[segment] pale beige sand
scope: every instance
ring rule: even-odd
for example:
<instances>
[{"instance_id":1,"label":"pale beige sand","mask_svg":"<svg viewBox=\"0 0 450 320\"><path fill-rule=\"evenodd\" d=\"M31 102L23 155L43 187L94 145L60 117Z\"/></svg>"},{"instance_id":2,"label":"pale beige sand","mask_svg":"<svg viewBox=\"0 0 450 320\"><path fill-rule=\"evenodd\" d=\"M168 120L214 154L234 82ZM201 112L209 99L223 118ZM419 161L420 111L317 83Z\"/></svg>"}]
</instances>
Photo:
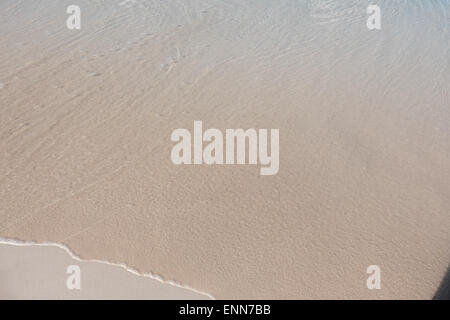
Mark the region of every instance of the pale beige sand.
<instances>
[{"instance_id":1,"label":"pale beige sand","mask_svg":"<svg viewBox=\"0 0 450 320\"><path fill-rule=\"evenodd\" d=\"M172 284L162 282L154 277L136 275L120 266L107 264L102 262L88 261L81 261L69 253L65 248L49 244L45 245L11 244L1 242L0 247L0 299L131 299L211 299L208 295L203 294ZM80 288L69 290L66 284L69 277L73 275L73 271L67 272L69 266L78 266L80 271Z\"/></svg>"},{"instance_id":2,"label":"pale beige sand","mask_svg":"<svg viewBox=\"0 0 450 320\"><path fill-rule=\"evenodd\" d=\"M77 1L83 10L82 31L70 31L65 28L65 8L70 1L0 1L0 169L0 237L62 243L83 258L123 263L142 272L151 272L222 298L432 298L450 260L450 172L449 11L447 2L378 1L383 8L382 31L368 31L365 26L367 1L137 1L119 6L119 1ZM280 172L275 176L261 177L256 166L174 166L170 159L170 133L177 128L192 128L193 120L202 120L205 127L230 128L280 128ZM370 291L365 286L367 265L381 265L383 289Z\"/></svg>"}]
</instances>

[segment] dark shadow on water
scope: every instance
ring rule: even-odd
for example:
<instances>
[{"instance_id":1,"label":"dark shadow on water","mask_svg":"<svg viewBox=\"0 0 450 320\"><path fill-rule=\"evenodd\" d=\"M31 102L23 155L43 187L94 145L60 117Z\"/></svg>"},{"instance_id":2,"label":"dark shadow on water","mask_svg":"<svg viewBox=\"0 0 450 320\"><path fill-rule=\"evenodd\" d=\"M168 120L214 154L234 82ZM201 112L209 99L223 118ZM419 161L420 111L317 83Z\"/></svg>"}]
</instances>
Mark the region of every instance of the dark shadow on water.
<instances>
[{"instance_id":1,"label":"dark shadow on water","mask_svg":"<svg viewBox=\"0 0 450 320\"><path fill-rule=\"evenodd\" d=\"M441 283L438 289L433 298L435 300L450 300L450 265L447 270L446 274Z\"/></svg>"}]
</instances>

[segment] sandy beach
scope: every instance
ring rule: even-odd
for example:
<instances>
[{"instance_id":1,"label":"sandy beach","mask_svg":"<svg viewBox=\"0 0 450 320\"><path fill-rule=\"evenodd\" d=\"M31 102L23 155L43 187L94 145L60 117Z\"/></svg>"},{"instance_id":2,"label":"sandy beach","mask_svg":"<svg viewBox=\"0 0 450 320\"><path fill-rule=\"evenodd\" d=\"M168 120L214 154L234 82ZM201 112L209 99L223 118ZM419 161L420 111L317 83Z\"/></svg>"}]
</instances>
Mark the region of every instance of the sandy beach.
<instances>
[{"instance_id":1,"label":"sandy beach","mask_svg":"<svg viewBox=\"0 0 450 320\"><path fill-rule=\"evenodd\" d=\"M175 284L163 283L157 278L150 275L142 276L135 274L121 266L112 265L96 261L81 261L75 257L63 247L50 244L9 243L2 241L0 245L0 279L1 283L0 292L0 299L38 299L43 300L53 299L80 300L93 299L97 300L102 299L131 299L135 300L152 299L156 300L171 299L186 299L190 300L209 299L211 298L207 295L196 292L191 289L179 287ZM79 268L79 285L74 286L70 278L74 273L71 268Z\"/></svg>"},{"instance_id":2,"label":"sandy beach","mask_svg":"<svg viewBox=\"0 0 450 320\"><path fill-rule=\"evenodd\" d=\"M431 299L445 276L450 260L450 5L448 1L376 1L382 9L382 30L367 30L367 1L338 0L164 1L146 0L76 1L81 10L81 30L68 30L66 9L74 1L30 0L0 0L0 238L62 244L82 259L122 264L141 273L150 273L222 299ZM173 129L192 128L196 119L209 128L279 128L279 172L272 176L260 176L258 167L250 165L174 165L170 157L173 143L170 139ZM151 279L142 280L118 270L109 270L111 276L145 291L152 289ZM382 271L381 290L367 290L367 266L378 265ZM9 260L37 248L0 248L0 254L8 250L5 260L0 259L0 270L5 270ZM48 259L66 262L71 258L53 247ZM0 287L1 297L16 293L2 283ZM160 285L153 293L177 294Z\"/></svg>"}]
</instances>

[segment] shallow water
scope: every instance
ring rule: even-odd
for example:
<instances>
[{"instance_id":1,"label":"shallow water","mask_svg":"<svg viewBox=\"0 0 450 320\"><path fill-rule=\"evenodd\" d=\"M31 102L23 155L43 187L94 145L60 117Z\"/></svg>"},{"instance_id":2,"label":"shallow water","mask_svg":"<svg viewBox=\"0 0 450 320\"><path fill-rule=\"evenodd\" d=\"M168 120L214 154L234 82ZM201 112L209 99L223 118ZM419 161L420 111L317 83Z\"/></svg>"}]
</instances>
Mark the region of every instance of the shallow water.
<instances>
[{"instance_id":1,"label":"shallow water","mask_svg":"<svg viewBox=\"0 0 450 320\"><path fill-rule=\"evenodd\" d=\"M432 298L450 261L450 185L450 94L449 1L377 1L381 8L381 30L368 31L366 24L368 1L134 1L77 1L82 10L82 30L68 30L65 25L67 1L0 1L0 172L0 236L25 240L48 241L65 244L81 257L123 263L141 272L153 272L221 298ZM193 120L202 120L206 127L229 128L280 128L280 173L266 180L258 176L255 166L174 166L170 160L170 133L177 128L192 128ZM383 291L368 291L364 285L367 265L379 264L383 271Z\"/></svg>"}]
</instances>

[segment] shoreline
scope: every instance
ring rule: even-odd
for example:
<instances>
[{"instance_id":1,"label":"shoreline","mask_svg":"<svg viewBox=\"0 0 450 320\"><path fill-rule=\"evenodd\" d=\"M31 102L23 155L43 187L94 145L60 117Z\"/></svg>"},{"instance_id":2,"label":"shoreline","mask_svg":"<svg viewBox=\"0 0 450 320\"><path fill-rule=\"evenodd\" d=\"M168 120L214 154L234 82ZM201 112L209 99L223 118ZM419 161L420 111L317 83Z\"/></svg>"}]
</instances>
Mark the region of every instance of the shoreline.
<instances>
[{"instance_id":1,"label":"shoreline","mask_svg":"<svg viewBox=\"0 0 450 320\"><path fill-rule=\"evenodd\" d=\"M40 243L0 238L0 255L2 262L0 266L0 279L8 272L8 279L20 280L9 284L10 293L0 292L0 299L98 299L173 299L177 300L192 299L214 299L211 295L169 280L164 280L159 276L149 273L141 273L124 265L100 260L85 260L78 257L66 246L60 243ZM81 266L81 280L82 286L80 292L69 293L68 289L63 286L64 281L60 281L60 285L50 284L59 276L45 276L48 269L56 270L55 265L59 266L60 273L59 278L63 279L69 276L62 267L76 264ZM42 278L42 282L37 282L33 285L40 285L40 289L36 291L37 295L30 296L29 291L35 289L30 287L29 279L38 279ZM13 252L7 247L23 247L33 249L26 252ZM85 274L93 273L97 275L98 279L93 276L89 277L93 284L85 285ZM59 248L69 257L62 257L62 252L47 252L46 248ZM112 288L105 284L105 280L120 283ZM39 261L32 261L31 257L39 257L46 257L45 262ZM6 265L15 265L15 269L8 269ZM20 267L13 261L20 261ZM30 252L39 248L39 252ZM14 297L12 293L19 295ZM136 281L141 282L138 286ZM10 260L5 264L6 259ZM23 270L28 270L28 273Z\"/></svg>"}]
</instances>

